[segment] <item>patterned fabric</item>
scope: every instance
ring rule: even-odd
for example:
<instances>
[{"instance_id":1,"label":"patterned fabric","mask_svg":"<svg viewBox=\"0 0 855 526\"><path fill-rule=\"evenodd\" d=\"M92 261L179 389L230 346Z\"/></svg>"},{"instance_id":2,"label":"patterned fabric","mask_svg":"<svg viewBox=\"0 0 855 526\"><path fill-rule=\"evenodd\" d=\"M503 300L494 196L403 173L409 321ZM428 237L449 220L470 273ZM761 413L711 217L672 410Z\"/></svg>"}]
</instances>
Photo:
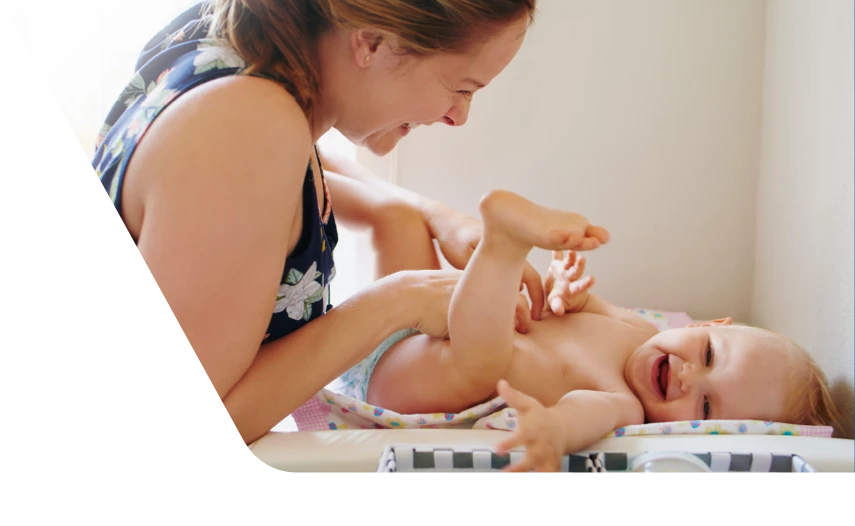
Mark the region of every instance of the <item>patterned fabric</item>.
<instances>
[{"instance_id":1,"label":"patterned fabric","mask_svg":"<svg viewBox=\"0 0 855 526\"><path fill-rule=\"evenodd\" d=\"M379 461L377 472L384 473L409 472L495 472L521 460L524 453L516 450L502 456L489 449L458 446L433 446L400 444L386 447ZM681 471L706 471L715 473L730 472L799 472L812 473L817 471L800 456L768 453L750 453L665 451L653 453L657 457L667 456L685 461ZM675 466L654 468L648 462L655 461L649 453L591 452L563 456L560 472L593 473L639 471L673 471Z\"/></svg>"},{"instance_id":2,"label":"patterned fabric","mask_svg":"<svg viewBox=\"0 0 855 526\"><path fill-rule=\"evenodd\" d=\"M340 377L335 385L334 390L354 399L361 400L367 400L368 383L376 365L386 351L399 341L407 337L418 333L418 331L411 329L404 329L393 334L388 338L371 354Z\"/></svg>"},{"instance_id":3,"label":"patterned fabric","mask_svg":"<svg viewBox=\"0 0 855 526\"><path fill-rule=\"evenodd\" d=\"M150 40L138 58L135 73L109 113L100 131L92 165L121 216L122 212L122 189L128 164L139 142L151 124L169 104L192 89L212 80L241 74L246 64L234 50L208 37L209 21L204 17L202 5L198 4L186 10ZM285 261L276 302L264 341L268 342L281 338L329 310L330 283L335 275L333 253L338 237L329 194L322 172L318 174L322 180L325 195L323 212L319 211L319 204L311 162L307 153L307 170L302 188L303 218L303 232L294 250ZM315 149L315 157L320 167L320 160Z\"/></svg>"},{"instance_id":4,"label":"patterned fabric","mask_svg":"<svg viewBox=\"0 0 855 526\"><path fill-rule=\"evenodd\" d=\"M767 421L751 420L711 420L699 421L695 420L665 423L659 423L628 426L620 428L607 435L606 438L629 436L656 435L664 434L686 435L695 434L714 435L718 434L725 435L745 434L750 435L783 435L821 437L827 438L832 436L833 428L829 426L818 426L798 425Z\"/></svg>"},{"instance_id":5,"label":"patterned fabric","mask_svg":"<svg viewBox=\"0 0 855 526\"><path fill-rule=\"evenodd\" d=\"M513 431L518 423L516 410L507 406L502 398L498 397L456 414L428 414L404 415L364 402L368 379L375 363L390 345L409 334L405 330L389 338L364 362L350 371L337 383L322 391L292 414L299 431L370 429L440 428L485 429ZM725 434L767 435L792 435L822 437L830 437L834 428L823 426L809 426L751 420L740 421L728 420L708 420L645 424L624 427L611 432L602 438L646 435ZM639 308L630 310L649 320L654 320L660 331L682 327L694 323L686 313L665 312Z\"/></svg>"}]
</instances>

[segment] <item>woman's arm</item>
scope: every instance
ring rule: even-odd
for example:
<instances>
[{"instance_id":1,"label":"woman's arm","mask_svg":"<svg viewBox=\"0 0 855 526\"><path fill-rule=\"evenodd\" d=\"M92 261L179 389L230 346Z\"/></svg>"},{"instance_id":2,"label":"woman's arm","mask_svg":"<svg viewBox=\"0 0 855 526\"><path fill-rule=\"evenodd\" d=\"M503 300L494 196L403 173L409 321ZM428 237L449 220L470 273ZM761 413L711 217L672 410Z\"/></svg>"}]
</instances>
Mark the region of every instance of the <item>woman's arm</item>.
<instances>
[{"instance_id":1,"label":"woman's arm","mask_svg":"<svg viewBox=\"0 0 855 526\"><path fill-rule=\"evenodd\" d=\"M479 220L456 211L440 203L381 179L362 166L345 157L319 148L324 169L327 174L337 216L343 219L343 224L358 228L371 227L386 221L421 221L438 244L445 259L457 269L464 269L481 238L483 228ZM544 301L543 289L540 274L527 262L524 271L522 280L532 301L531 314L533 319L540 320ZM346 209L341 206L341 195L346 195Z\"/></svg>"},{"instance_id":2,"label":"woman's arm","mask_svg":"<svg viewBox=\"0 0 855 526\"><path fill-rule=\"evenodd\" d=\"M366 200L359 203L369 206L379 203L396 203L400 205L405 205L417 212L428 227L437 220L439 216L447 212L447 207L404 188L379 178L369 170L348 158L332 152L320 146L319 151L325 173L332 173L349 180L361 183L366 190L364 196ZM359 188L350 185L349 189ZM331 193L335 193L331 184ZM345 186L342 190L348 190Z\"/></svg>"},{"instance_id":3,"label":"woman's arm","mask_svg":"<svg viewBox=\"0 0 855 526\"><path fill-rule=\"evenodd\" d=\"M440 337L447 335L447 326L441 322L443 310L447 313L448 301L458 278L458 272L437 271L429 273L402 272L382 279L356 294L329 312L288 335L263 346L245 374L226 396L224 402L245 441L249 443L260 437L324 387L377 348L387 336L402 328L413 327L427 334ZM432 325L423 325L414 315L417 311L426 319L433 319Z\"/></svg>"},{"instance_id":4,"label":"woman's arm","mask_svg":"<svg viewBox=\"0 0 855 526\"><path fill-rule=\"evenodd\" d=\"M335 173L363 184L374 198L386 203L391 201L409 208L421 218L432 237L436 239L443 254L451 265L459 269L464 269L481 238L482 228L481 221L456 211L438 202L379 178L361 165L343 156L319 148L325 171ZM527 277L531 276L535 269L531 268Z\"/></svg>"},{"instance_id":5,"label":"woman's arm","mask_svg":"<svg viewBox=\"0 0 855 526\"><path fill-rule=\"evenodd\" d=\"M455 277L443 275L428 283L410 275L387 280L279 341L260 347L273 311L284 261L301 236L302 191L306 168L312 152L312 138L301 110L285 90L269 81L248 77L233 77L210 82L182 96L163 112L141 141L128 170L124 196L124 217L141 253L216 390L247 443L259 437L345 369L369 353L382 338L402 327L421 326L414 305L422 299L435 309L443 308L442 297L450 297ZM421 325L426 330L444 333L448 311L432 317L434 325Z\"/></svg>"}]
</instances>

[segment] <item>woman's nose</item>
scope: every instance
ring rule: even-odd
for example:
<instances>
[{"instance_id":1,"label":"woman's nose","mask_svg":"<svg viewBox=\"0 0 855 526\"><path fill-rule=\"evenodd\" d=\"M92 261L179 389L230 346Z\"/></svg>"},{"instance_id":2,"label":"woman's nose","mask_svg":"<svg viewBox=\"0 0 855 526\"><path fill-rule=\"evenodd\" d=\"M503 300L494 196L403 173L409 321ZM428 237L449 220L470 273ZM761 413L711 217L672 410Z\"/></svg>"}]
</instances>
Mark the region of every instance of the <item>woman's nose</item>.
<instances>
[{"instance_id":1,"label":"woman's nose","mask_svg":"<svg viewBox=\"0 0 855 526\"><path fill-rule=\"evenodd\" d=\"M462 126L467 122L470 108L470 103L469 98L461 97L449 110L444 117L443 120L446 124L453 126Z\"/></svg>"}]
</instances>

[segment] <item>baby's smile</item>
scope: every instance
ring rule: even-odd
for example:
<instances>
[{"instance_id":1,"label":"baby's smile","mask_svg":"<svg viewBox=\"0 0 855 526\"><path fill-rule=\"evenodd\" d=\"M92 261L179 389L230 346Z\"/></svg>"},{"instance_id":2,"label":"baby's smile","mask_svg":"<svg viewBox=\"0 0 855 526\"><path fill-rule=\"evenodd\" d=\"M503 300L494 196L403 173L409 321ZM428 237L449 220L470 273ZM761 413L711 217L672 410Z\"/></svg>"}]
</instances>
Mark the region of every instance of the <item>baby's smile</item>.
<instances>
[{"instance_id":1,"label":"baby's smile","mask_svg":"<svg viewBox=\"0 0 855 526\"><path fill-rule=\"evenodd\" d=\"M667 400L668 387L669 387L671 381L669 357L671 355L664 354L656 360L655 359L651 372L651 377L654 391L664 400Z\"/></svg>"}]
</instances>

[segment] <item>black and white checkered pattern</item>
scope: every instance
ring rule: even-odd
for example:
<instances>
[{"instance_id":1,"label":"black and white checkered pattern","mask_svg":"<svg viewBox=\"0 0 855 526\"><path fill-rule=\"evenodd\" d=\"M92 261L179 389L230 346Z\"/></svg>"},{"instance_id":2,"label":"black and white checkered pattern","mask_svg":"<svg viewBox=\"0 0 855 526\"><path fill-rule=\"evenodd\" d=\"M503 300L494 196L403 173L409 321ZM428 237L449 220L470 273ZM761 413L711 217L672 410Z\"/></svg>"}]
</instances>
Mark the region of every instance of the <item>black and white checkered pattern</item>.
<instances>
[{"instance_id":1,"label":"black and white checkered pattern","mask_svg":"<svg viewBox=\"0 0 855 526\"><path fill-rule=\"evenodd\" d=\"M510 463L521 460L523 452L512 452L508 455L499 455L488 449L451 446L394 445L386 448L380 460L377 472L484 472L499 471ZM693 454L711 468L712 472L815 472L814 468L798 455L787 455L764 453L703 452ZM563 459L561 472L625 472L631 469L632 462L643 453L592 452L594 453L566 455Z\"/></svg>"}]
</instances>

